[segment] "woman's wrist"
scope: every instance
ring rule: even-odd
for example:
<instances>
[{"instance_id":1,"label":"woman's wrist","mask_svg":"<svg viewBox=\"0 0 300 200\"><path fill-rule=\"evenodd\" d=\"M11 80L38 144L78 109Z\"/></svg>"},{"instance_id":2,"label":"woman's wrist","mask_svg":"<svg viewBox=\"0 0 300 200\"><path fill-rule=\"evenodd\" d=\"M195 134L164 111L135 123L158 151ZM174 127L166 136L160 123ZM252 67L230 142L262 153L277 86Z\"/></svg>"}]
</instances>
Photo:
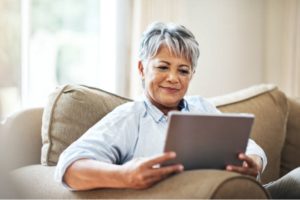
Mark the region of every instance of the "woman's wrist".
<instances>
[{"instance_id":1,"label":"woman's wrist","mask_svg":"<svg viewBox=\"0 0 300 200\"><path fill-rule=\"evenodd\" d=\"M263 161L261 157L257 155L253 154L249 155L248 156L252 158L252 159L256 164L258 172L261 173L263 168Z\"/></svg>"}]
</instances>

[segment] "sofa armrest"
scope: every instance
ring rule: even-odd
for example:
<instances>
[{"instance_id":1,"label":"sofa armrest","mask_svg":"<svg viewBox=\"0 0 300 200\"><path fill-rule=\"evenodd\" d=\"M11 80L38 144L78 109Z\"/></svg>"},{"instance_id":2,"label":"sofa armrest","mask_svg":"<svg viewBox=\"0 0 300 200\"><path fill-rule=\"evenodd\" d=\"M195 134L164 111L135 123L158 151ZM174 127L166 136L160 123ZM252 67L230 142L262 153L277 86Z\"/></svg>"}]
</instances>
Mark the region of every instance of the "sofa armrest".
<instances>
[{"instance_id":1,"label":"sofa armrest","mask_svg":"<svg viewBox=\"0 0 300 200\"><path fill-rule=\"evenodd\" d=\"M9 162L11 168L17 168L28 165L35 164L39 164L40 162L42 142L41 137L41 129L43 108L31 108L29 109L23 110L12 115L5 119L1 124L1 136L0 134L1 142L0 140L1 145L5 145L5 157Z\"/></svg>"},{"instance_id":2,"label":"sofa armrest","mask_svg":"<svg viewBox=\"0 0 300 200\"><path fill-rule=\"evenodd\" d=\"M135 198L159 198L163 199L170 198L199 198L203 199L212 198L250 198L254 199L263 198L268 198L268 195L261 185L252 178L234 173L218 170L203 170L187 171L173 176L163 181L148 189L142 190L118 189L100 189L88 191L72 192L53 180L53 174L56 167L49 167L38 165L33 165L18 169L12 172L12 177L14 186L19 192L20 197L25 198L66 198L70 199L77 198L81 199L98 198L124 198L128 199Z\"/></svg>"}]
</instances>

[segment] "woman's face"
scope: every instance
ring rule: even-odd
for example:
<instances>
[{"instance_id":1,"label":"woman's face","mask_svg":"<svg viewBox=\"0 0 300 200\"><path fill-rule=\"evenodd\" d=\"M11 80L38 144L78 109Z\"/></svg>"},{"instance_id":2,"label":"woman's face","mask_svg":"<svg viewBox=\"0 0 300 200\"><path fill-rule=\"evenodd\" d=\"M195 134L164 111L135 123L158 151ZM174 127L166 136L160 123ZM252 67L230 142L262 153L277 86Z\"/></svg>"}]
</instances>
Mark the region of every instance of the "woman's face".
<instances>
[{"instance_id":1,"label":"woman's face","mask_svg":"<svg viewBox=\"0 0 300 200\"><path fill-rule=\"evenodd\" d=\"M177 109L178 105L180 101L186 93L191 79L194 72L189 61L184 58L180 57L176 57L172 55L167 47L162 46L159 50L156 56L150 59L145 62L139 62L139 71L141 75L144 80L145 86L145 91L147 96L153 104L161 110L170 110Z\"/></svg>"}]
</instances>

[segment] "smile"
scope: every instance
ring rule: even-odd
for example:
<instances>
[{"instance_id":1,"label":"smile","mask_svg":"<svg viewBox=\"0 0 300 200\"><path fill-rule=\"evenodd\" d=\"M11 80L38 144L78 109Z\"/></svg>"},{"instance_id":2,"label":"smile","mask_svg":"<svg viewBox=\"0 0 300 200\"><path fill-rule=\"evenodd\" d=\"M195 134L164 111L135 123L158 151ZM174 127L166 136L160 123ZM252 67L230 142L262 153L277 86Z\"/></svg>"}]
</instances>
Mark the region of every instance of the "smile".
<instances>
[{"instance_id":1,"label":"smile","mask_svg":"<svg viewBox=\"0 0 300 200\"><path fill-rule=\"evenodd\" d=\"M176 92L180 90L179 88L167 87L160 86L162 87L159 87L168 92L172 92L170 93L175 92Z\"/></svg>"}]
</instances>

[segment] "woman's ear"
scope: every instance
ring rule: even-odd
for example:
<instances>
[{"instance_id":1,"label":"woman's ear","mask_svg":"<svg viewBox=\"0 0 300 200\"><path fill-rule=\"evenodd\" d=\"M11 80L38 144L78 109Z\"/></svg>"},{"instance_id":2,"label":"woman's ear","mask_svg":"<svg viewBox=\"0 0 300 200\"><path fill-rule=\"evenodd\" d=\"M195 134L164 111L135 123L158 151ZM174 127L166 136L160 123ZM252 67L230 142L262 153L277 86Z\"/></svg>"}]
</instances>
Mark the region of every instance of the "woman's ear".
<instances>
[{"instance_id":1,"label":"woman's ear","mask_svg":"<svg viewBox=\"0 0 300 200\"><path fill-rule=\"evenodd\" d=\"M193 70L192 74L191 75L191 81L193 77L196 72L196 70Z\"/></svg>"},{"instance_id":2,"label":"woman's ear","mask_svg":"<svg viewBox=\"0 0 300 200\"><path fill-rule=\"evenodd\" d=\"M141 60L140 62L139 60L138 65L138 70L140 75L143 80L144 78L144 73L145 75L144 71L145 69Z\"/></svg>"}]
</instances>

